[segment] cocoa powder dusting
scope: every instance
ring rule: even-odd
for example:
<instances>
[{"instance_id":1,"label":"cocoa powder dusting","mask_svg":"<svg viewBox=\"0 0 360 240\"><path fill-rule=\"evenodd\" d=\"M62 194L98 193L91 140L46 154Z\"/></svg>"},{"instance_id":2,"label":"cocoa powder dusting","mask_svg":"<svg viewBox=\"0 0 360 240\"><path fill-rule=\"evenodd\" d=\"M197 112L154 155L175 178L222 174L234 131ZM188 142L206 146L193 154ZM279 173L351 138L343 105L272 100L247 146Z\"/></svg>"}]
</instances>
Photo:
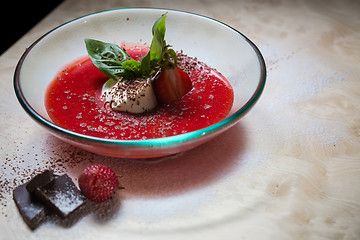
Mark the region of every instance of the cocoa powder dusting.
<instances>
[{"instance_id":1,"label":"cocoa powder dusting","mask_svg":"<svg viewBox=\"0 0 360 240\"><path fill-rule=\"evenodd\" d=\"M6 208L11 200L13 189L22 184L28 181L36 175L47 169L52 169L57 174L63 174L76 167L79 163L84 162L88 164L94 163L94 154L79 149L70 145L64 143L50 135L45 135L45 139L40 144L41 148L38 147L40 143L35 144L23 143L18 138L14 141L7 143L14 146L12 152L4 153L5 158L1 160L0 185L0 211L3 216L7 217ZM5 147L1 146L0 150L3 151Z\"/></svg>"},{"instance_id":2,"label":"cocoa powder dusting","mask_svg":"<svg viewBox=\"0 0 360 240\"><path fill-rule=\"evenodd\" d=\"M1 167L0 176L0 211L3 216L7 216L6 207L10 204L12 196L13 189L22 184L28 181L36 175L48 169L53 170L55 174L62 174L72 172L76 172L76 168L81 168L90 164L112 158L104 158L95 154L79 149L60 140L49 134L43 129L37 126L28 118L22 125L23 134L19 135L15 135L8 127L9 131L4 130L3 136L7 139L6 145L0 146ZM181 52L177 53L179 67L189 74L195 67L203 67L209 73L212 69L201 63L195 58L190 57ZM104 126L100 128L96 128L85 123L79 125L84 128L88 128L94 131L107 131L107 128L114 125L115 129L120 128L126 130L127 126L115 126L116 114L107 122L99 109L98 118L104 122ZM90 101L98 100L89 95L76 95L69 92L71 97L79 97L87 99ZM172 129L171 123L167 123L157 130L161 133ZM75 118L80 119L84 116L80 112ZM199 82L205 76L200 75ZM152 121L152 117L148 116L149 121ZM183 118L179 113L178 118ZM185 107L182 111L187 111Z\"/></svg>"}]
</instances>

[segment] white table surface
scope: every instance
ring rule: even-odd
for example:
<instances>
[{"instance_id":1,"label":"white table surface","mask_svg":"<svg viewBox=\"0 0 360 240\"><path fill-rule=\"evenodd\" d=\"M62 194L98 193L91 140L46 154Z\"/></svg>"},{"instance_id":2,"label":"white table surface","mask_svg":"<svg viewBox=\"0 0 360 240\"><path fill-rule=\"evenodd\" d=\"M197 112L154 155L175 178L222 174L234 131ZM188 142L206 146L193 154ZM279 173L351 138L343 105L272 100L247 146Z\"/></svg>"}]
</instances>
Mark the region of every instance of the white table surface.
<instances>
[{"instance_id":1,"label":"white table surface","mask_svg":"<svg viewBox=\"0 0 360 240\"><path fill-rule=\"evenodd\" d=\"M0 57L0 223L0 239L279 239L360 239L360 34L360 5L358 1L321 1L317 0L299 1L210 1L191 1L139 0L125 1L67 0L59 6ZM105 157L86 152L58 140L39 126L23 111L14 94L12 80L15 67L21 55L31 43L48 31L62 23L89 13L114 8L134 6L161 7L188 11L212 17L232 26L250 38L259 48L263 54L267 65L267 84L263 94L256 106L234 127L214 140L175 158L151 163ZM28 179L30 175L51 167L57 173L67 173L75 180L81 170L91 163L104 163L123 175L122 183L127 189L118 192L111 202L96 207L77 221L70 223L51 221L31 232L23 222L12 200L12 189Z\"/></svg>"}]
</instances>

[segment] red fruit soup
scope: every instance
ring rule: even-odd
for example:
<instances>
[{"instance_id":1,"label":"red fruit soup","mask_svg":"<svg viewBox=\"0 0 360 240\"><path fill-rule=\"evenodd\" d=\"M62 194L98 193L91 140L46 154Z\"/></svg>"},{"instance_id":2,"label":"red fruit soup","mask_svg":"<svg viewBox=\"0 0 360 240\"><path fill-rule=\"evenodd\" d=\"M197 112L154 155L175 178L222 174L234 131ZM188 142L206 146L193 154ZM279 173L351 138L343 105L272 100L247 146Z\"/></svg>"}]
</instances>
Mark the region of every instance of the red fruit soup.
<instances>
[{"instance_id":1,"label":"red fruit soup","mask_svg":"<svg viewBox=\"0 0 360 240\"><path fill-rule=\"evenodd\" d=\"M192 90L175 103L158 105L153 111L139 114L134 114L123 112L115 112L104 107L104 103L101 99L101 88L108 78L96 68L88 57L81 58L65 66L56 76L48 87L45 98L45 106L50 117L54 123L66 129L82 134L101 138L125 140L148 139L167 137L202 129L223 120L231 109L233 101L233 91L231 86L224 76L205 64L183 54L178 54L178 66L188 74L193 84ZM138 60L147 53L148 49L135 47L126 51L133 59Z\"/></svg>"}]
</instances>

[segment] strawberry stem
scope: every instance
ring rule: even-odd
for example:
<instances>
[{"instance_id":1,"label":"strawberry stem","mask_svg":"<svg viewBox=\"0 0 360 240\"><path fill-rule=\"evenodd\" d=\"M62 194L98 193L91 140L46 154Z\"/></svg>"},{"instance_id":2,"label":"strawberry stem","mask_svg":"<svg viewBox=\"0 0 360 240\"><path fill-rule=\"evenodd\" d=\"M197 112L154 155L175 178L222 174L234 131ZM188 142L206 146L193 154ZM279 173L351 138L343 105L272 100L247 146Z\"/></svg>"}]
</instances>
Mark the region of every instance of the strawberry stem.
<instances>
[{"instance_id":1,"label":"strawberry stem","mask_svg":"<svg viewBox=\"0 0 360 240\"><path fill-rule=\"evenodd\" d=\"M122 190L126 188L122 186L121 186L116 187L120 190ZM116 177L119 178L123 178L123 175L118 175L117 173Z\"/></svg>"}]
</instances>

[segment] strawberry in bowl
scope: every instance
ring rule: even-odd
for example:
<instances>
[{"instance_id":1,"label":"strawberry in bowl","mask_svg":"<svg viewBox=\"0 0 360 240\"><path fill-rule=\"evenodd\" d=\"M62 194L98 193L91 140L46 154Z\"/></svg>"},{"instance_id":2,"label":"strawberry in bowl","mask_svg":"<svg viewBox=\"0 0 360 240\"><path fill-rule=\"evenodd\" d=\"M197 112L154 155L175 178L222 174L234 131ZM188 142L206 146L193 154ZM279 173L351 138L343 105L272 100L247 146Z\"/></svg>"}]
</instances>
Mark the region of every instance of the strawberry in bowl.
<instances>
[{"instance_id":1,"label":"strawberry in bowl","mask_svg":"<svg viewBox=\"0 0 360 240\"><path fill-rule=\"evenodd\" d=\"M157 98L160 102L168 104L181 99L182 97L192 89L192 82L187 73L186 73L178 67L172 67L168 68L162 69L158 76L155 79L153 85L154 85L155 93Z\"/></svg>"},{"instance_id":2,"label":"strawberry in bowl","mask_svg":"<svg viewBox=\"0 0 360 240\"><path fill-rule=\"evenodd\" d=\"M178 135L204 128L224 119L230 110L233 102L233 90L227 79L214 69L199 61L180 52L176 52L165 42L165 20L167 15L163 14L155 23L152 28L153 38L150 47L135 51L134 48L125 48L112 43L107 43L92 39L85 39L86 47L89 57L81 60L80 65L77 61L71 66L64 69L55 77L47 92L46 103L48 113L52 120L63 127L79 133L109 139L133 140L140 139L153 139ZM77 98L71 96L83 96Z\"/></svg>"},{"instance_id":3,"label":"strawberry in bowl","mask_svg":"<svg viewBox=\"0 0 360 240\"><path fill-rule=\"evenodd\" d=\"M89 151L108 156L128 158L151 158L174 154L191 149L213 138L238 122L254 105L261 95L265 82L265 65L260 52L252 42L236 30L216 20L195 14L172 10L141 8L134 9L119 9L91 14L66 23L46 34L28 48L20 60L15 72L14 81L15 92L22 106L32 118L52 134L69 143Z\"/></svg>"}]
</instances>

